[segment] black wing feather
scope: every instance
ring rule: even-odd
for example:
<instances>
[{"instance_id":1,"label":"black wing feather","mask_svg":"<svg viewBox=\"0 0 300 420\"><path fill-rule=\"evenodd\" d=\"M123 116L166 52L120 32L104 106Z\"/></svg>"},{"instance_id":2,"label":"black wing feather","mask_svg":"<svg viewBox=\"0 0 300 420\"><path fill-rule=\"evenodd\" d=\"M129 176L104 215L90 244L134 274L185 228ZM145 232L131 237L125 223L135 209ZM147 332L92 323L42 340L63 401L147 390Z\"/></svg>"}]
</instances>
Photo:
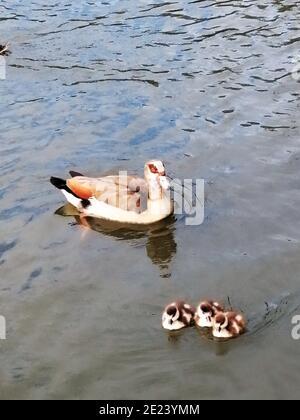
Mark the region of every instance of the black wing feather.
<instances>
[{"instance_id":1,"label":"black wing feather","mask_svg":"<svg viewBox=\"0 0 300 420\"><path fill-rule=\"evenodd\" d=\"M80 176L80 177L83 176L84 176L84 175L78 172L74 171L71 171L69 172L72 178Z\"/></svg>"}]
</instances>

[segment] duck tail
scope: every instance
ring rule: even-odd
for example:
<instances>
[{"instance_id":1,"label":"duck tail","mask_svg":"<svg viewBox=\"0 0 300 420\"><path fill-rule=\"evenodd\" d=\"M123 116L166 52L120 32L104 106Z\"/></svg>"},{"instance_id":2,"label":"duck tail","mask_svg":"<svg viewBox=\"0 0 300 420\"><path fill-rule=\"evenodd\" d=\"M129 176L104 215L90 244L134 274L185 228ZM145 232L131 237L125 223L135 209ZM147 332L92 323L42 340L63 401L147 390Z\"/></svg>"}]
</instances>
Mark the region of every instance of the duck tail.
<instances>
[{"instance_id":1,"label":"duck tail","mask_svg":"<svg viewBox=\"0 0 300 420\"><path fill-rule=\"evenodd\" d=\"M68 187L67 182L66 180L59 178L55 177L51 177L50 180L51 184L55 186L55 187L68 193L75 197L80 199L80 197Z\"/></svg>"},{"instance_id":2,"label":"duck tail","mask_svg":"<svg viewBox=\"0 0 300 420\"><path fill-rule=\"evenodd\" d=\"M87 208L90 204L90 201L86 199L83 199L80 197L68 187L67 182L66 180L59 178L55 177L51 177L50 180L51 184L53 185L60 190L61 190L64 195L71 204L77 208L83 209Z\"/></svg>"},{"instance_id":3,"label":"duck tail","mask_svg":"<svg viewBox=\"0 0 300 420\"><path fill-rule=\"evenodd\" d=\"M50 179L50 183L56 187L57 188L61 190L61 189L65 189L69 188L67 186L66 180L64 180L60 178L55 177L51 177Z\"/></svg>"}]
</instances>

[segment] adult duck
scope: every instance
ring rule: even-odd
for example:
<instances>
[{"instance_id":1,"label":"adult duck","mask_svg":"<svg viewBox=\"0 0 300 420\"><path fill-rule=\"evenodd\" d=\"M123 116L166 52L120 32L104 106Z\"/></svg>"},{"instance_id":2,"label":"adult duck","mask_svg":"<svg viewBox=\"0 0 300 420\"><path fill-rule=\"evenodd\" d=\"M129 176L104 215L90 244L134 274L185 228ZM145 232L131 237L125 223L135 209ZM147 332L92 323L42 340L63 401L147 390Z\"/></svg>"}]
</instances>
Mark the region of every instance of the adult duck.
<instances>
[{"instance_id":1,"label":"adult duck","mask_svg":"<svg viewBox=\"0 0 300 420\"><path fill-rule=\"evenodd\" d=\"M73 171L69 172L72 178L65 180L55 177L51 177L50 181L54 186L62 191L68 202L72 204L83 216L100 218L116 222L147 225L157 222L167 217L173 213L173 204L169 193L170 185L167 179L164 165L161 161L153 160L146 163L144 169L144 178L140 178L132 176L128 176L126 172L120 172L119 175L114 175L97 178L86 177L79 173Z\"/></svg>"}]
</instances>

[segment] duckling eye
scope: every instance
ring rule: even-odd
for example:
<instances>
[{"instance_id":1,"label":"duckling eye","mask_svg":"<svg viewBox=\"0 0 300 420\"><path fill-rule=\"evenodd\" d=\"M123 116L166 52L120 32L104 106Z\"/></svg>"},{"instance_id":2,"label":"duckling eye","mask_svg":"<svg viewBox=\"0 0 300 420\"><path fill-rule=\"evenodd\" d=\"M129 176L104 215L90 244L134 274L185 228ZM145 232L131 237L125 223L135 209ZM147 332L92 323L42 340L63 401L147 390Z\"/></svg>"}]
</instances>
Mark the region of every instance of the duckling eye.
<instances>
[{"instance_id":1,"label":"duckling eye","mask_svg":"<svg viewBox=\"0 0 300 420\"><path fill-rule=\"evenodd\" d=\"M148 166L150 170L153 174L157 174L158 172L158 170L155 165L151 164L148 165Z\"/></svg>"}]
</instances>

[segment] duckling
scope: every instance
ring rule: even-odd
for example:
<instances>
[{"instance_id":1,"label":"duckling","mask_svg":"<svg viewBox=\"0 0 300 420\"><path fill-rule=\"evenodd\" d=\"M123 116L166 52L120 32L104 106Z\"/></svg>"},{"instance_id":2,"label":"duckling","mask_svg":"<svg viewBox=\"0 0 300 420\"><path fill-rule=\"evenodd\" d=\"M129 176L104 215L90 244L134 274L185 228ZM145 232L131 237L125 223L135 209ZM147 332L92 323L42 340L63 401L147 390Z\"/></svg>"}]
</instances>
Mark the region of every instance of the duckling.
<instances>
[{"instance_id":1,"label":"duckling","mask_svg":"<svg viewBox=\"0 0 300 420\"><path fill-rule=\"evenodd\" d=\"M246 329L246 322L245 318L241 314L234 312L220 312L215 315L212 333L215 338L226 338L224 339L234 338L244 333Z\"/></svg>"},{"instance_id":2,"label":"duckling","mask_svg":"<svg viewBox=\"0 0 300 420\"><path fill-rule=\"evenodd\" d=\"M214 316L215 317L217 313L222 312L224 312L224 307L219 302L213 301L202 301L204 302L200 302L196 310L195 316L194 318L196 325L202 328L209 328L213 327Z\"/></svg>"},{"instance_id":3,"label":"duckling","mask_svg":"<svg viewBox=\"0 0 300 420\"><path fill-rule=\"evenodd\" d=\"M163 328L169 330L173 331L181 329L192 325L195 313L195 308L183 301L176 301L166 306L162 316L162 324Z\"/></svg>"}]
</instances>

